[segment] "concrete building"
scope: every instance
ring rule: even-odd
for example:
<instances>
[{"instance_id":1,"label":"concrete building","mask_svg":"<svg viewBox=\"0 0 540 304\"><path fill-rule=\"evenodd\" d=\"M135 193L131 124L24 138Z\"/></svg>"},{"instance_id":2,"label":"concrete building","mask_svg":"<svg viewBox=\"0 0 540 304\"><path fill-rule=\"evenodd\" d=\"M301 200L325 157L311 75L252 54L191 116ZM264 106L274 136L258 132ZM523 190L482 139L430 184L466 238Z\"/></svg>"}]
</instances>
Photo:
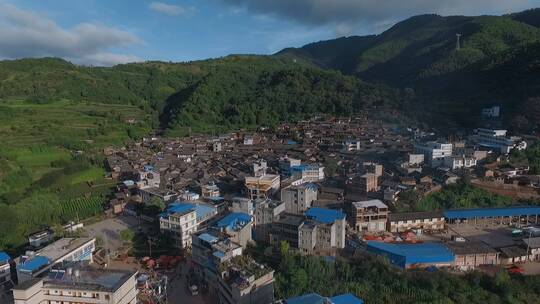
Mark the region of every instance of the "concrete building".
<instances>
[{"instance_id":1,"label":"concrete building","mask_svg":"<svg viewBox=\"0 0 540 304\"><path fill-rule=\"evenodd\" d=\"M367 173L371 173L378 177L381 177L383 174L383 169L384 171L383 165L371 162L364 162L363 165L364 171Z\"/></svg>"},{"instance_id":2,"label":"concrete building","mask_svg":"<svg viewBox=\"0 0 540 304\"><path fill-rule=\"evenodd\" d=\"M428 242L415 244L400 243L396 244L373 241L367 241L367 251L388 258L389 262L394 265L405 269L424 268L432 266L441 267L451 267L453 264L455 259L453 253L441 243L432 243Z\"/></svg>"},{"instance_id":3,"label":"concrete building","mask_svg":"<svg viewBox=\"0 0 540 304\"><path fill-rule=\"evenodd\" d=\"M286 157L281 157L279 160L279 167L281 175L286 176L290 176L291 174L291 168L294 167L299 166L301 165L301 161L300 159L296 159L285 156Z\"/></svg>"},{"instance_id":4,"label":"concrete building","mask_svg":"<svg viewBox=\"0 0 540 304\"><path fill-rule=\"evenodd\" d=\"M299 238L298 247L301 253L307 254L311 254L319 252L327 252L331 250L340 249L345 247L345 239L346 215L340 211L336 210L320 208L310 208L305 214L307 219L299 227Z\"/></svg>"},{"instance_id":5,"label":"concrete building","mask_svg":"<svg viewBox=\"0 0 540 304\"><path fill-rule=\"evenodd\" d=\"M220 196L220 192L219 187L213 182L208 183L208 184L201 186L201 194L203 198L219 197Z\"/></svg>"},{"instance_id":6,"label":"concrete building","mask_svg":"<svg viewBox=\"0 0 540 304\"><path fill-rule=\"evenodd\" d=\"M460 270L466 271L475 269L477 267L483 265L495 265L499 264L499 253L494 249L481 242L449 242L444 243L455 256L454 266Z\"/></svg>"},{"instance_id":7,"label":"concrete building","mask_svg":"<svg viewBox=\"0 0 540 304\"><path fill-rule=\"evenodd\" d=\"M501 153L505 154L509 153L512 149L517 148L521 150L527 147L525 142L521 143L521 139L518 137L507 137L507 130L499 130L479 128L475 130L475 134L470 137L471 141L482 147L489 148L497 151Z\"/></svg>"},{"instance_id":8,"label":"concrete building","mask_svg":"<svg viewBox=\"0 0 540 304\"><path fill-rule=\"evenodd\" d=\"M281 241L285 241L289 243L290 246L294 248L298 248L299 228L305 219L303 215L285 213L280 216L279 220L272 224L270 240L271 244L275 245L279 245Z\"/></svg>"},{"instance_id":9,"label":"concrete building","mask_svg":"<svg viewBox=\"0 0 540 304\"><path fill-rule=\"evenodd\" d=\"M324 171L324 167L317 165L301 165L297 166L294 166L289 169L294 179L302 180L304 182L315 182L319 181L324 180L325 176Z\"/></svg>"},{"instance_id":10,"label":"concrete building","mask_svg":"<svg viewBox=\"0 0 540 304\"><path fill-rule=\"evenodd\" d=\"M212 147L212 151L215 152L221 152L222 150L222 146L221 142L217 141L215 142L213 142Z\"/></svg>"},{"instance_id":11,"label":"concrete building","mask_svg":"<svg viewBox=\"0 0 540 304\"><path fill-rule=\"evenodd\" d=\"M252 165L252 173L254 177L261 177L265 175L266 175L267 169L267 162L264 160L257 160L259 161L255 161Z\"/></svg>"},{"instance_id":12,"label":"concrete building","mask_svg":"<svg viewBox=\"0 0 540 304\"><path fill-rule=\"evenodd\" d=\"M530 259L535 261L540 260L540 237L530 237L532 238L527 238L523 239L523 246L527 248L529 255Z\"/></svg>"},{"instance_id":13,"label":"concrete building","mask_svg":"<svg viewBox=\"0 0 540 304\"><path fill-rule=\"evenodd\" d=\"M430 212L418 212L396 213L392 213L388 214L388 224L387 230L394 233L400 232L404 232L410 230L422 230L437 231L444 230L445 226L445 219L441 211L432 211Z\"/></svg>"},{"instance_id":14,"label":"concrete building","mask_svg":"<svg viewBox=\"0 0 540 304\"><path fill-rule=\"evenodd\" d=\"M375 192L379 190L378 183L378 177L376 174L372 173L365 173L359 177L358 184L360 193L364 193Z\"/></svg>"},{"instance_id":15,"label":"concrete building","mask_svg":"<svg viewBox=\"0 0 540 304\"><path fill-rule=\"evenodd\" d=\"M29 244L33 247L38 248L42 246L51 242L54 238L54 232L50 229L46 229L29 235L28 240Z\"/></svg>"},{"instance_id":16,"label":"concrete building","mask_svg":"<svg viewBox=\"0 0 540 304\"><path fill-rule=\"evenodd\" d=\"M65 262L67 263L85 261L92 263L93 259L92 255L96 247L94 238L63 238L37 251L31 251L20 257L15 260L17 271L17 276L18 284L20 284L37 277L49 271L53 266Z\"/></svg>"},{"instance_id":17,"label":"concrete building","mask_svg":"<svg viewBox=\"0 0 540 304\"><path fill-rule=\"evenodd\" d=\"M170 204L164 212L160 214L159 219L161 233L169 233L176 243L176 247L184 249L190 247L192 238L191 235L197 231L200 225L204 223L217 214L216 209L212 206L202 204L184 203L176 203Z\"/></svg>"},{"instance_id":18,"label":"concrete building","mask_svg":"<svg viewBox=\"0 0 540 304\"><path fill-rule=\"evenodd\" d=\"M291 213L300 214L304 212L311 207L313 201L317 200L318 194L318 190L317 186L311 183L307 183L296 186L291 186L281 189L281 199L285 204L285 211Z\"/></svg>"},{"instance_id":19,"label":"concrete building","mask_svg":"<svg viewBox=\"0 0 540 304\"><path fill-rule=\"evenodd\" d=\"M450 143L444 143L431 141L431 142L422 143L418 143L414 145L414 154L423 154L425 162L426 162L432 167L436 167L441 166L444 162L444 158L452 155L453 145Z\"/></svg>"},{"instance_id":20,"label":"concrete building","mask_svg":"<svg viewBox=\"0 0 540 304\"><path fill-rule=\"evenodd\" d=\"M353 202L352 205L351 216L354 227L357 231L361 231L374 232L385 231L389 212L388 206L379 200L370 200L366 201Z\"/></svg>"},{"instance_id":21,"label":"concrete building","mask_svg":"<svg viewBox=\"0 0 540 304\"><path fill-rule=\"evenodd\" d=\"M145 165L143 170L138 172L138 180L136 184L139 189L154 188L159 188L160 184L160 173L154 170L153 166L147 165Z\"/></svg>"},{"instance_id":22,"label":"concrete building","mask_svg":"<svg viewBox=\"0 0 540 304\"><path fill-rule=\"evenodd\" d=\"M51 270L47 276L25 282L14 287L13 292L14 304L73 304L77 303L108 304L137 304L136 272L104 269L94 269L86 267L81 269L63 268L55 269Z\"/></svg>"},{"instance_id":23,"label":"concrete building","mask_svg":"<svg viewBox=\"0 0 540 304\"><path fill-rule=\"evenodd\" d=\"M356 140L347 140L343 143L343 147L345 151L360 151L361 147L361 145L360 141Z\"/></svg>"},{"instance_id":24,"label":"concrete building","mask_svg":"<svg viewBox=\"0 0 540 304\"><path fill-rule=\"evenodd\" d=\"M242 212L248 214L252 216L254 215L255 205L255 200L254 200L250 198L236 197L232 199L232 201L231 208L233 212ZM264 199L258 199L261 200L266 200Z\"/></svg>"},{"instance_id":25,"label":"concrete building","mask_svg":"<svg viewBox=\"0 0 540 304\"><path fill-rule=\"evenodd\" d=\"M2 251L0 251L0 295L1 293L3 288L4 288L8 287L11 283L12 282L11 277L11 269L10 265L11 257L6 253Z\"/></svg>"},{"instance_id":26,"label":"concrete building","mask_svg":"<svg viewBox=\"0 0 540 304\"><path fill-rule=\"evenodd\" d=\"M418 166L423 164L424 162L424 154L409 154L408 165L411 166Z\"/></svg>"},{"instance_id":27,"label":"concrete building","mask_svg":"<svg viewBox=\"0 0 540 304\"><path fill-rule=\"evenodd\" d=\"M280 201L270 200L260 200L255 202L254 223L254 237L256 241L266 243L270 243L270 237L272 230L272 223L278 220L280 215L285 211L285 203Z\"/></svg>"},{"instance_id":28,"label":"concrete building","mask_svg":"<svg viewBox=\"0 0 540 304\"><path fill-rule=\"evenodd\" d=\"M487 118L498 118L500 115L500 106L494 106L487 108L483 108L481 112L482 117Z\"/></svg>"},{"instance_id":29,"label":"concrete building","mask_svg":"<svg viewBox=\"0 0 540 304\"><path fill-rule=\"evenodd\" d=\"M253 217L245 213L234 212L227 215L214 224L215 225L211 228L220 231L220 235L224 235L232 241L242 246L242 248L246 248L247 244L252 241L252 231Z\"/></svg>"},{"instance_id":30,"label":"concrete building","mask_svg":"<svg viewBox=\"0 0 540 304\"><path fill-rule=\"evenodd\" d=\"M473 157L466 156L462 155L460 156L454 155L452 156L446 157L444 160L444 166L454 170L458 169L475 167L477 164L477 160Z\"/></svg>"},{"instance_id":31,"label":"concrete building","mask_svg":"<svg viewBox=\"0 0 540 304\"><path fill-rule=\"evenodd\" d=\"M263 199L270 198L279 190L280 186L280 175L266 174L261 176L247 177L245 179L245 186L247 190L248 197L252 199L256 199L260 198Z\"/></svg>"}]
</instances>

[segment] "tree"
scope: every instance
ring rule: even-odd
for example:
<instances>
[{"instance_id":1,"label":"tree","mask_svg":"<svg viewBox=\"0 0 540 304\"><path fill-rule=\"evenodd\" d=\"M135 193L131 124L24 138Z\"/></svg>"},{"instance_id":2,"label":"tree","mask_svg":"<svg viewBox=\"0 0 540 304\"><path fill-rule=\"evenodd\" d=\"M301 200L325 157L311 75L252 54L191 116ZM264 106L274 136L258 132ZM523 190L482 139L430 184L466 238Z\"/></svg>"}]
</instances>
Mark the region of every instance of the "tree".
<instances>
[{"instance_id":1,"label":"tree","mask_svg":"<svg viewBox=\"0 0 540 304\"><path fill-rule=\"evenodd\" d=\"M161 211L165 209L166 205L164 201L160 198L156 196L155 196L151 198L148 204L148 206L153 206L157 208Z\"/></svg>"}]
</instances>

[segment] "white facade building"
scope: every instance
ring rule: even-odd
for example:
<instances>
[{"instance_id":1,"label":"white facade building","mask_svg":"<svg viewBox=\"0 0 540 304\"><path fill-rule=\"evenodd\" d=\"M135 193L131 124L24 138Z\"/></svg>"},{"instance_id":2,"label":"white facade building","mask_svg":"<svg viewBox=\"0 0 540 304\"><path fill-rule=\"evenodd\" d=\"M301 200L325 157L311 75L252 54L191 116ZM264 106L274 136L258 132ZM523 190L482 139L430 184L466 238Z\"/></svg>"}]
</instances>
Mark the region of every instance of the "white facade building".
<instances>
[{"instance_id":1,"label":"white facade building","mask_svg":"<svg viewBox=\"0 0 540 304\"><path fill-rule=\"evenodd\" d=\"M298 214L302 213L311 207L312 202L317 199L318 195L318 191L317 186L311 183L307 183L296 186L291 186L281 189L281 199L285 204L285 208L286 212Z\"/></svg>"},{"instance_id":2,"label":"white facade building","mask_svg":"<svg viewBox=\"0 0 540 304\"><path fill-rule=\"evenodd\" d=\"M452 155L453 147L452 143L443 143L431 141L432 142L420 143L414 145L414 152L417 154L424 154L424 160L432 167L438 167L444 163L444 158Z\"/></svg>"}]
</instances>

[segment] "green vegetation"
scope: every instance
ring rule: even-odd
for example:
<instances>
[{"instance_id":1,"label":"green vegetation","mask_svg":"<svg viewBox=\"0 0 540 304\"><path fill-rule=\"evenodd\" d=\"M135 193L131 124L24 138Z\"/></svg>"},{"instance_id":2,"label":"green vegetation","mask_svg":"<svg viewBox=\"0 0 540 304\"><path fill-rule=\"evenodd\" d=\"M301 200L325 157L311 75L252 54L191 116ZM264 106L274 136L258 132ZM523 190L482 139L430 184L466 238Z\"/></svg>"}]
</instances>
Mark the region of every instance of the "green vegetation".
<instances>
[{"instance_id":1,"label":"green vegetation","mask_svg":"<svg viewBox=\"0 0 540 304\"><path fill-rule=\"evenodd\" d=\"M511 151L510 157L510 161L513 165L520 166L529 166L529 174L540 174L540 142L537 142L529 147L525 150L519 151L515 149Z\"/></svg>"},{"instance_id":2,"label":"green vegetation","mask_svg":"<svg viewBox=\"0 0 540 304\"><path fill-rule=\"evenodd\" d=\"M398 203L397 209L402 212L409 211L425 211L468 208L480 208L503 207L519 204L519 202L515 202L512 198L499 195L492 193L463 182L458 182L457 184L449 185L438 192L432 193L421 199L416 191L408 191L402 194Z\"/></svg>"}]
</instances>

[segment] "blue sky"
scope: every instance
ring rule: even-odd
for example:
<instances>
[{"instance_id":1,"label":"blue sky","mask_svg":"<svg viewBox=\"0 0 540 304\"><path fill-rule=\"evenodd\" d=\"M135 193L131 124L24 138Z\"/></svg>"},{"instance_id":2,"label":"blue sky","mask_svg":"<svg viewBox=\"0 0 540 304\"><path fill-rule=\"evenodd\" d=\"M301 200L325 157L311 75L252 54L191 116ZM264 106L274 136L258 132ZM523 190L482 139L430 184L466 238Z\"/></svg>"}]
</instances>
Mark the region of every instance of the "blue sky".
<instances>
[{"instance_id":1,"label":"blue sky","mask_svg":"<svg viewBox=\"0 0 540 304\"><path fill-rule=\"evenodd\" d=\"M158 1L130 0L0 0L0 58L5 59L29 57L57 56L82 64L105 65L133 61L149 60L184 61L223 56L234 53L269 54L290 46L300 46L310 42L334 38L345 35L361 35L381 32L395 22L416 14L427 13L476 15L481 14L498 14L521 10L537 6L539 1L523 0L312 0L178 0Z\"/></svg>"}]
</instances>

